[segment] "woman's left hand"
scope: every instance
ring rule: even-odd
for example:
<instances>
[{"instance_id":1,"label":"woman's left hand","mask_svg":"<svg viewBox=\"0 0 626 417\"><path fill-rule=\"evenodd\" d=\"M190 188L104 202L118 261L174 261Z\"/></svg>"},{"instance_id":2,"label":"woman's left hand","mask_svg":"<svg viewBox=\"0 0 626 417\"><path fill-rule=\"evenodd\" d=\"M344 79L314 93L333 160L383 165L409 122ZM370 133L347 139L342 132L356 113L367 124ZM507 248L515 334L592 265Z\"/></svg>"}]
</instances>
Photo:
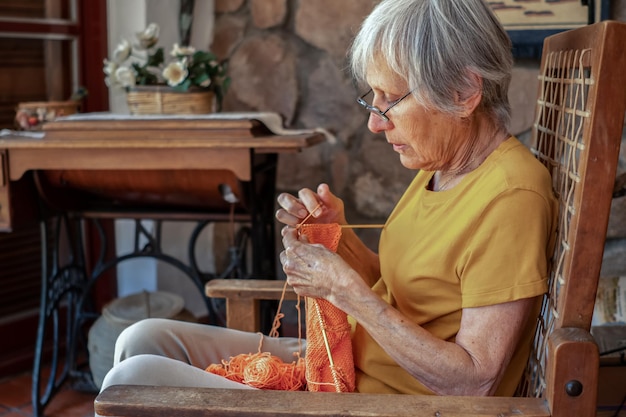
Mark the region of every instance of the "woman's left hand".
<instances>
[{"instance_id":1,"label":"woman's left hand","mask_svg":"<svg viewBox=\"0 0 626 417\"><path fill-rule=\"evenodd\" d=\"M326 299L332 302L333 297L337 296L337 291L351 285L345 281L355 274L346 273L351 268L340 256L319 244L311 244L306 241L306 237L299 238L297 229L286 225L282 230L284 250L280 254L280 261L287 276L287 280L297 294L303 296Z\"/></svg>"}]
</instances>

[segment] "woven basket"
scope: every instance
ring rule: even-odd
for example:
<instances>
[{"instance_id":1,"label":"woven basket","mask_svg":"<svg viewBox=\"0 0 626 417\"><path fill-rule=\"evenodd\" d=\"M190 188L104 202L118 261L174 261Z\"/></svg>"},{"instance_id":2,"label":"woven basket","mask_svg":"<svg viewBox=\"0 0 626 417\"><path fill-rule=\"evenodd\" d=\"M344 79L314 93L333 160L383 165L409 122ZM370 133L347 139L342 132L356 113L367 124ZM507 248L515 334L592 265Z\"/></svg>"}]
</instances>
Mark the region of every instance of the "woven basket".
<instances>
[{"instance_id":1,"label":"woven basket","mask_svg":"<svg viewBox=\"0 0 626 417\"><path fill-rule=\"evenodd\" d=\"M197 90L191 90L184 92L177 91L170 87L164 86L138 86L129 90L126 97L130 113L134 115L157 114L205 114L215 112L215 97L213 91Z\"/></svg>"}]
</instances>

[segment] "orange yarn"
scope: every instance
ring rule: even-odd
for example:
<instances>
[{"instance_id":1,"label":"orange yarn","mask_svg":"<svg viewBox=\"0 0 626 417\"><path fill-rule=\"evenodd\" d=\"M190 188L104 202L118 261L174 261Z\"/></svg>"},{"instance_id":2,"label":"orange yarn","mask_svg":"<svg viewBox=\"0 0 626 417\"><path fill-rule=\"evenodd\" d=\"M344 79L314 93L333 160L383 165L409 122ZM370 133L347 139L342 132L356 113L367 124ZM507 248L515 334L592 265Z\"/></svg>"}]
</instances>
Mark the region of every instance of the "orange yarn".
<instances>
[{"instance_id":1,"label":"orange yarn","mask_svg":"<svg viewBox=\"0 0 626 417\"><path fill-rule=\"evenodd\" d=\"M306 389L306 373L304 361L300 356L301 349L293 354L298 359L291 363L284 363L282 359L267 352L262 352L263 337L262 333L257 353L242 354L232 357L227 361L222 360L220 364L210 364L205 371L222 376L233 381L259 389L297 391ZM281 307L287 285L286 281L277 312L269 337L279 337L278 329L280 325L280 319L284 316L281 312ZM299 298L296 307L299 317Z\"/></svg>"},{"instance_id":2,"label":"orange yarn","mask_svg":"<svg viewBox=\"0 0 626 417\"><path fill-rule=\"evenodd\" d=\"M347 315L328 301L321 299L307 298L306 309L307 330L306 363L306 374L309 391L353 392L355 388L355 374L350 333L351 327L347 320ZM336 224L301 224L300 233L305 234L311 243L321 243L331 251L336 252L342 232L341 225Z\"/></svg>"},{"instance_id":3,"label":"orange yarn","mask_svg":"<svg viewBox=\"0 0 626 417\"><path fill-rule=\"evenodd\" d=\"M296 390L350 392L355 390L355 375L350 334L350 325L347 320L347 315L327 301L322 299L306 298L307 345L305 361L300 356L300 352L294 353L298 360L288 364L267 352L261 352L263 336L256 354L240 354L218 364L212 364L207 367L207 371L256 388L275 390ZM343 228L338 224L300 224L299 232L305 234L311 243L320 243L336 252ZM284 296L284 289L270 337L277 337L280 320L283 316L280 310ZM297 308L299 313L299 296Z\"/></svg>"},{"instance_id":4,"label":"orange yarn","mask_svg":"<svg viewBox=\"0 0 626 417\"><path fill-rule=\"evenodd\" d=\"M206 371L222 376L234 381L259 389L296 391L305 389L306 383L304 372L304 365L300 357L295 363L284 363L281 359L266 352L260 352L255 354L241 354L234 357L231 357L229 361L224 361L220 364L212 364L207 367Z\"/></svg>"}]
</instances>

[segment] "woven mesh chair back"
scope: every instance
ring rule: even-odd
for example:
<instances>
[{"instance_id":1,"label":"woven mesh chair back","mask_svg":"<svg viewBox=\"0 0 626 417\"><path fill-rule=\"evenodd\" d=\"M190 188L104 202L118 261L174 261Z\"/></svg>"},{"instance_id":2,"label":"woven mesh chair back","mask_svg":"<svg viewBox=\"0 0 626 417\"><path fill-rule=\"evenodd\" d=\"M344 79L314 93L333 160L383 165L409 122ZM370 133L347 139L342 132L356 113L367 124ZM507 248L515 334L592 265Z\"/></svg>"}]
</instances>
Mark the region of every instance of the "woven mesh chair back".
<instances>
[{"instance_id":1,"label":"woven mesh chair back","mask_svg":"<svg viewBox=\"0 0 626 417\"><path fill-rule=\"evenodd\" d=\"M543 396L546 386L546 361L549 337L555 329L572 328L590 329L602 259L621 139L625 107L626 55L619 44L626 37L626 25L615 22L604 22L575 31L567 32L547 38L544 44L539 77L539 92L537 100L532 149L536 156L549 170L552 176L554 191L559 200L558 234L549 277L549 291L545 296L536 329L532 352L524 378L517 391L520 396Z\"/></svg>"}]
</instances>

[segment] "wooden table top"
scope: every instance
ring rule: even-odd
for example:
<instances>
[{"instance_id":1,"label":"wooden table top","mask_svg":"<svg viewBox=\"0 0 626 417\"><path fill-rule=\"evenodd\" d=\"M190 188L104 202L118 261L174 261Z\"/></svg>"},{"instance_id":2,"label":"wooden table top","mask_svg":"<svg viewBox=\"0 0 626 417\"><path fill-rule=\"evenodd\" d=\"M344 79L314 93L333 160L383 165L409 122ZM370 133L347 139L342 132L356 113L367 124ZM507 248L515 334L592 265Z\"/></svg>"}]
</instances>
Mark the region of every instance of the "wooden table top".
<instances>
[{"instance_id":1,"label":"wooden table top","mask_svg":"<svg viewBox=\"0 0 626 417\"><path fill-rule=\"evenodd\" d=\"M87 149L172 148L240 148L253 149L257 152L295 152L325 141L324 133L312 130L282 130L277 135L260 120L229 118L227 114L221 120L218 114L210 118L203 115L179 117L173 116L151 117L112 115L107 119L106 114L96 113L93 119L87 113L78 118L67 118L48 123L43 126L43 138L30 138L19 136L6 136L0 139L0 148L11 149L57 149L78 148Z\"/></svg>"},{"instance_id":2,"label":"wooden table top","mask_svg":"<svg viewBox=\"0 0 626 417\"><path fill-rule=\"evenodd\" d=\"M45 124L42 138L30 138L18 136L6 136L0 139L0 152L7 153L9 180L18 180L27 170L68 169L204 169L211 167L218 169L231 169L242 181L250 180L250 151L257 153L282 153L297 152L325 141L325 134L316 131L282 130L279 135L269 129L262 121L225 114L221 119L220 114L178 117L174 116L153 116L137 117L96 113L92 119L89 114L66 118Z\"/></svg>"}]
</instances>

